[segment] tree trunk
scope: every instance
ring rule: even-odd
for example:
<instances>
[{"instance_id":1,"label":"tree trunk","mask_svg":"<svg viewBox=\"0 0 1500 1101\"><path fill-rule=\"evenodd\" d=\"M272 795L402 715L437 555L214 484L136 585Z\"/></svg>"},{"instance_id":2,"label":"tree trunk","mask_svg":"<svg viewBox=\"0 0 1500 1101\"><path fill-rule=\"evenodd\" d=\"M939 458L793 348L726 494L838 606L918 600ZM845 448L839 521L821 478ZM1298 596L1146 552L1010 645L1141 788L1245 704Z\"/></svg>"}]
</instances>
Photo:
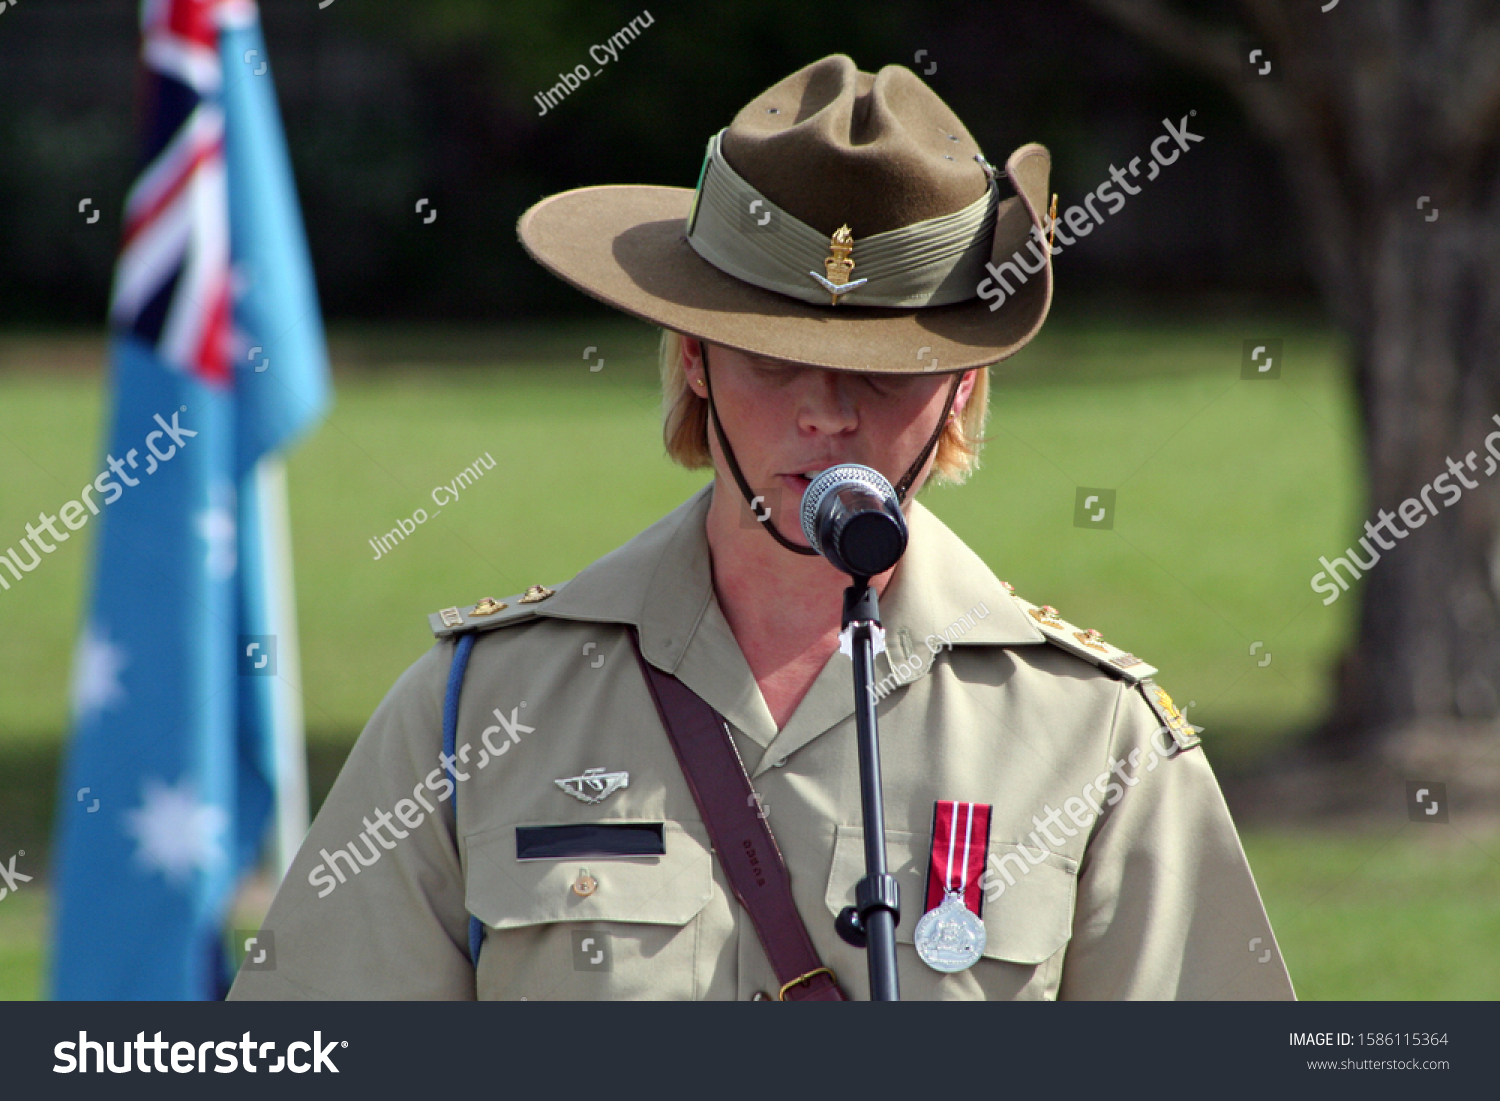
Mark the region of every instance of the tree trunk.
<instances>
[{"instance_id":1,"label":"tree trunk","mask_svg":"<svg viewBox=\"0 0 1500 1101\"><path fill-rule=\"evenodd\" d=\"M1356 241L1355 347L1370 492L1369 517L1378 522L1378 508L1390 512L1446 472L1447 478L1427 496L1440 510L1414 531L1395 521L1406 532L1369 572L1362 592L1358 639L1341 666L1336 707L1322 738L1340 748L1368 733L1426 718L1493 717L1500 709L1500 601L1496 601L1496 482L1500 482L1500 429L1496 369L1500 364L1500 247L1495 230L1497 182L1491 165L1489 180L1451 175L1421 193L1451 196L1432 223L1416 215L1411 183L1371 199L1369 227ZM1430 510L1411 507L1413 517ZM1494 432L1493 453L1485 445Z\"/></svg>"},{"instance_id":2,"label":"tree trunk","mask_svg":"<svg viewBox=\"0 0 1500 1101\"><path fill-rule=\"evenodd\" d=\"M1500 715L1500 549L1496 542L1500 458L1492 463L1484 441L1493 431L1500 456L1500 353L1500 9L1479 0L1343 0L1326 13L1312 0L1242 0L1243 29L1206 27L1161 0L1087 0L1093 7L1168 53L1214 74L1240 99L1257 130L1278 149L1306 228L1314 269L1337 323L1351 334L1369 480L1365 519L1382 524L1380 510L1394 515L1394 531L1352 532L1348 545L1365 562L1378 554L1363 580L1357 637L1340 665L1335 708L1316 741L1343 755L1370 751L1384 734L1422 724ZM1243 53L1257 45L1267 52L1279 79L1260 81L1247 73ZM1407 507L1419 527L1403 522L1397 509L1437 481L1422 504ZM1342 547L1326 558L1349 557Z\"/></svg>"}]
</instances>

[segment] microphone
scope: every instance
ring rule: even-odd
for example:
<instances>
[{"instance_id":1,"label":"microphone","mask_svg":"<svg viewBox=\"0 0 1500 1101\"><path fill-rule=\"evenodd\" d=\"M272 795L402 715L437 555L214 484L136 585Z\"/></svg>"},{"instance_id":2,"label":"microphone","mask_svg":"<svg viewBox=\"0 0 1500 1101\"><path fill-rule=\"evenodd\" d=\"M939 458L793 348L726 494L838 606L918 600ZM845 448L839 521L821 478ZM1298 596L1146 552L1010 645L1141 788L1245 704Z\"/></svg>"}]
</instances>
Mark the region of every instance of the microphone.
<instances>
[{"instance_id":1,"label":"microphone","mask_svg":"<svg viewBox=\"0 0 1500 1101\"><path fill-rule=\"evenodd\" d=\"M800 518L802 529L811 547L838 569L857 578L869 578L893 567L907 548L908 529L891 483L875 469L856 464L842 464L826 470L813 479L803 494Z\"/></svg>"}]
</instances>

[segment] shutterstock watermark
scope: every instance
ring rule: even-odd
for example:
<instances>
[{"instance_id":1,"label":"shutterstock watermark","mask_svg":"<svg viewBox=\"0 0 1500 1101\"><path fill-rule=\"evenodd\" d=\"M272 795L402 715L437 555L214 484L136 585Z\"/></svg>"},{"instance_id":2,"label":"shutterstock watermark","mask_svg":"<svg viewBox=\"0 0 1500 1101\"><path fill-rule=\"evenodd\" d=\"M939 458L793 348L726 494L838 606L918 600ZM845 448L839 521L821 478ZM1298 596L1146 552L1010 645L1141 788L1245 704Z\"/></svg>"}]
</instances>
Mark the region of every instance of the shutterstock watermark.
<instances>
[{"instance_id":1,"label":"shutterstock watermark","mask_svg":"<svg viewBox=\"0 0 1500 1101\"><path fill-rule=\"evenodd\" d=\"M238 970L255 971L276 971L276 961L274 931L266 928L255 930L234 930L231 948Z\"/></svg>"},{"instance_id":2,"label":"shutterstock watermark","mask_svg":"<svg viewBox=\"0 0 1500 1101\"><path fill-rule=\"evenodd\" d=\"M426 797L425 792L434 792L440 804L455 795L456 783L469 779L472 774L457 767L469 764L472 745L467 741L453 754L439 753L439 765L414 787L411 798L401 798L394 806L394 814L378 807L374 809L374 823L367 817L362 819L365 828L353 842L330 853L326 848L319 851L323 861L309 872L308 881L311 886L322 887L317 897L325 898L347 879L339 864L340 859L354 875L378 862L384 851L394 850L398 843L423 824L428 814L436 814L436 808ZM505 754L521 740L521 734L534 732L535 728L519 721L519 710L526 705L524 700L507 717L496 707L492 712L498 723L482 730L476 768L482 769ZM497 745L491 738L504 732ZM357 843L363 841L365 850L363 855ZM381 833L383 829L391 835L389 840ZM396 825L397 818L406 829Z\"/></svg>"},{"instance_id":3,"label":"shutterstock watermark","mask_svg":"<svg viewBox=\"0 0 1500 1101\"><path fill-rule=\"evenodd\" d=\"M979 881L987 902L992 902L1002 896L1007 887L1017 883L1009 864L1024 877L1031 867L1042 863L1047 856L1064 848L1066 839L1088 831L1103 811L1103 806L1114 806L1125 796L1126 790L1140 782L1142 772L1149 773L1179 750L1168 726L1161 725L1150 735L1143 769L1141 747L1136 747L1123 760L1111 757L1109 768L1084 785L1079 795L1064 799L1062 811L1045 804L1042 815L1033 815L1033 828L1028 837L1038 852L1034 857L1022 840L1016 843L1017 852L989 856L988 866ZM1202 728L1187 723L1194 732L1201 732ZM1053 827L1066 836L1054 836ZM1064 817L1073 822L1070 827Z\"/></svg>"},{"instance_id":4,"label":"shutterstock watermark","mask_svg":"<svg viewBox=\"0 0 1500 1101\"><path fill-rule=\"evenodd\" d=\"M91 516L100 514L100 504L93 499L94 492L103 496L103 505L112 504L123 495L125 486L133 487L140 484L141 479L130 475L126 470L141 470L144 477L154 474L157 469L175 456L179 448L198 432L180 426L178 418L188 407L184 406L172 413L170 423L157 414L153 416L160 429L148 433L143 440L146 451L144 469L137 462L140 449L131 448L122 460L107 453L106 460L107 469L82 488L79 498L66 502L55 516L40 512L38 524L25 523L26 536L19 541L19 550L13 546L0 554L0 589L9 590L12 582L6 578L6 570L16 582L36 568L43 558L37 550L51 555L57 548L56 544L71 538L69 532L79 530L87 524ZM156 441L166 438L172 440L163 452ZM60 530L56 525L59 518L68 530ZM119 478L120 482L111 481L111 474ZM23 558L21 551L25 551L29 564ZM52 541L44 538L42 528Z\"/></svg>"},{"instance_id":5,"label":"shutterstock watermark","mask_svg":"<svg viewBox=\"0 0 1500 1101\"><path fill-rule=\"evenodd\" d=\"M1110 215L1116 214L1125 205L1127 196L1138 194L1142 189L1131 184L1126 176L1139 177L1140 156L1131 160L1124 171L1110 164L1111 177L1084 198L1082 206L1071 205L1060 220L1048 214L1040 227L1034 225L1025 249L1018 249L1011 258L997 265L992 261L985 263L989 276L979 283L976 292L981 299L990 300L989 310L994 311L1033 275L1042 271L1048 257L1040 250L1047 249L1055 256L1075 242L1057 224L1064 221L1076 237L1087 236ZM1154 181L1163 166L1172 164L1195 143L1204 140L1203 136L1191 133L1188 128L1189 117L1197 113L1194 109L1175 126L1170 119L1162 120L1167 132L1150 143L1151 160L1146 181ZM1103 215L1095 207L1095 200L1109 204ZM1049 245L1044 234L1055 234L1059 244ZM1029 265L1024 256L1028 250L1036 265ZM1016 288L1007 281L1007 275L1016 279ZM1127 194L1114 190L1116 184Z\"/></svg>"},{"instance_id":6,"label":"shutterstock watermark","mask_svg":"<svg viewBox=\"0 0 1500 1101\"><path fill-rule=\"evenodd\" d=\"M569 94L592 76L597 75L606 64L617 59L618 53L635 39L645 29L654 24L654 19L648 11L643 9L642 13L608 39L605 43L592 45L589 50L590 56L601 69L591 71L586 63L581 63L569 72L559 73L559 82L546 91L533 95L541 108L538 117L544 116Z\"/></svg>"},{"instance_id":7,"label":"shutterstock watermark","mask_svg":"<svg viewBox=\"0 0 1500 1101\"><path fill-rule=\"evenodd\" d=\"M0 878L4 885L0 887L0 902L13 892L19 892L21 883L31 882L32 877L17 871L16 862L19 856L25 856L25 850L20 850L10 857L8 865L0 864Z\"/></svg>"},{"instance_id":8,"label":"shutterstock watermark","mask_svg":"<svg viewBox=\"0 0 1500 1101\"><path fill-rule=\"evenodd\" d=\"M1401 502L1395 514L1379 509L1376 522L1365 522L1366 536L1360 538L1357 545L1363 548L1370 560L1362 560L1353 547L1331 561L1320 555L1319 562L1323 568L1309 580L1314 592L1329 594L1322 602L1326 606L1335 602L1351 586L1338 571L1341 566L1355 581L1381 560L1381 554L1371 544L1371 539L1382 550L1391 550L1397 545L1382 535L1382 529L1397 539L1402 539L1440 511L1432 498L1434 490L1442 496L1442 508L1451 507L1461 499L1464 489L1476 489L1480 483L1467 477L1464 470L1474 472L1478 452L1470 451L1460 463L1445 455L1447 470L1422 487L1416 495ZM1488 455L1483 474L1490 477L1500 465L1500 430L1489 434L1483 442ZM1396 523L1397 514L1408 529L1404 529ZM1491 417L1500 426L1500 413Z\"/></svg>"},{"instance_id":9,"label":"shutterstock watermark","mask_svg":"<svg viewBox=\"0 0 1500 1101\"><path fill-rule=\"evenodd\" d=\"M119 1040L120 1061L115 1060L116 1040L90 1040L87 1031L79 1031L76 1040L64 1040L54 1045L54 1073L167 1073L188 1074L249 1072L340 1073L331 1056L335 1049L349 1047L348 1040L322 1042L322 1031L314 1030L311 1041L293 1041L272 1061L277 1041L256 1041L247 1030L239 1040L213 1041L164 1040L159 1030L147 1041L144 1032L138 1032L134 1040Z\"/></svg>"}]
</instances>

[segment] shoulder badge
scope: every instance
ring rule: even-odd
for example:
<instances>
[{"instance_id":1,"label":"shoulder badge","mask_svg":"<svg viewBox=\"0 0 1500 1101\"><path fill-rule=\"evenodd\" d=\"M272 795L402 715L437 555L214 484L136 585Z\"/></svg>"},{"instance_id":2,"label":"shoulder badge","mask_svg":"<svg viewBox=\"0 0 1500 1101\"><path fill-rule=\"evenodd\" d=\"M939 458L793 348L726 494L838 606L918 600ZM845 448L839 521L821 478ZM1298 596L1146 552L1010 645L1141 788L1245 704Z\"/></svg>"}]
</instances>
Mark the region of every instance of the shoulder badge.
<instances>
[{"instance_id":1,"label":"shoulder badge","mask_svg":"<svg viewBox=\"0 0 1500 1101\"><path fill-rule=\"evenodd\" d=\"M1050 605L1034 605L1015 594L1014 587L1004 582L1000 582L1048 641L1100 668L1112 677L1134 683L1140 683L1155 675L1158 670L1134 655L1110 644L1095 629L1081 629L1063 619L1058 611Z\"/></svg>"},{"instance_id":2,"label":"shoulder badge","mask_svg":"<svg viewBox=\"0 0 1500 1101\"><path fill-rule=\"evenodd\" d=\"M1179 751L1188 749L1201 743L1197 730L1176 707L1166 691L1149 678L1136 685L1144 698L1174 741Z\"/></svg>"},{"instance_id":3,"label":"shoulder badge","mask_svg":"<svg viewBox=\"0 0 1500 1101\"><path fill-rule=\"evenodd\" d=\"M486 597L473 605L465 607L450 607L429 615L429 624L436 638L443 639L470 631L482 631L536 618L537 614L534 605L555 594L558 589L533 585L525 594L510 596L503 600Z\"/></svg>"}]
</instances>

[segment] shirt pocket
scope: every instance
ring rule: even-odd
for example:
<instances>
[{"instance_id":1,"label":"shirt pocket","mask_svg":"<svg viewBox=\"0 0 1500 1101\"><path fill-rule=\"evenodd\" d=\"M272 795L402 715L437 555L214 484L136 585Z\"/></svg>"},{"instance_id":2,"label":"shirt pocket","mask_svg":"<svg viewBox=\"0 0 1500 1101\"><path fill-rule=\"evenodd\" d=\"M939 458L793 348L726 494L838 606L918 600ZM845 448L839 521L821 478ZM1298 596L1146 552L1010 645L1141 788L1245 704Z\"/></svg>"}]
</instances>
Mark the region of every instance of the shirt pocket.
<instances>
[{"instance_id":1,"label":"shirt pocket","mask_svg":"<svg viewBox=\"0 0 1500 1101\"><path fill-rule=\"evenodd\" d=\"M467 910L487 927L476 978L479 998L546 1000L638 998L690 999L699 996L704 977L695 920L714 897L713 860L705 828L698 822L662 822L665 853L658 856L589 856L522 861L517 858L516 827L542 823L524 822L495 827L465 838ZM598 824L648 825L638 820L609 819Z\"/></svg>"},{"instance_id":2,"label":"shirt pocket","mask_svg":"<svg viewBox=\"0 0 1500 1101\"><path fill-rule=\"evenodd\" d=\"M1021 845L991 839L986 861L988 889L982 915L987 941L980 960L967 970L946 975L922 963L913 946L915 928L924 911L931 837L888 829L886 833L888 867L900 886L901 919L896 928L899 977L904 998L1054 998L1061 972L1062 951L1071 937L1079 867L1073 859L1047 850L1039 863L1025 858ZM864 828L839 825L824 900L831 915L854 903L856 883L865 875Z\"/></svg>"}]
</instances>

